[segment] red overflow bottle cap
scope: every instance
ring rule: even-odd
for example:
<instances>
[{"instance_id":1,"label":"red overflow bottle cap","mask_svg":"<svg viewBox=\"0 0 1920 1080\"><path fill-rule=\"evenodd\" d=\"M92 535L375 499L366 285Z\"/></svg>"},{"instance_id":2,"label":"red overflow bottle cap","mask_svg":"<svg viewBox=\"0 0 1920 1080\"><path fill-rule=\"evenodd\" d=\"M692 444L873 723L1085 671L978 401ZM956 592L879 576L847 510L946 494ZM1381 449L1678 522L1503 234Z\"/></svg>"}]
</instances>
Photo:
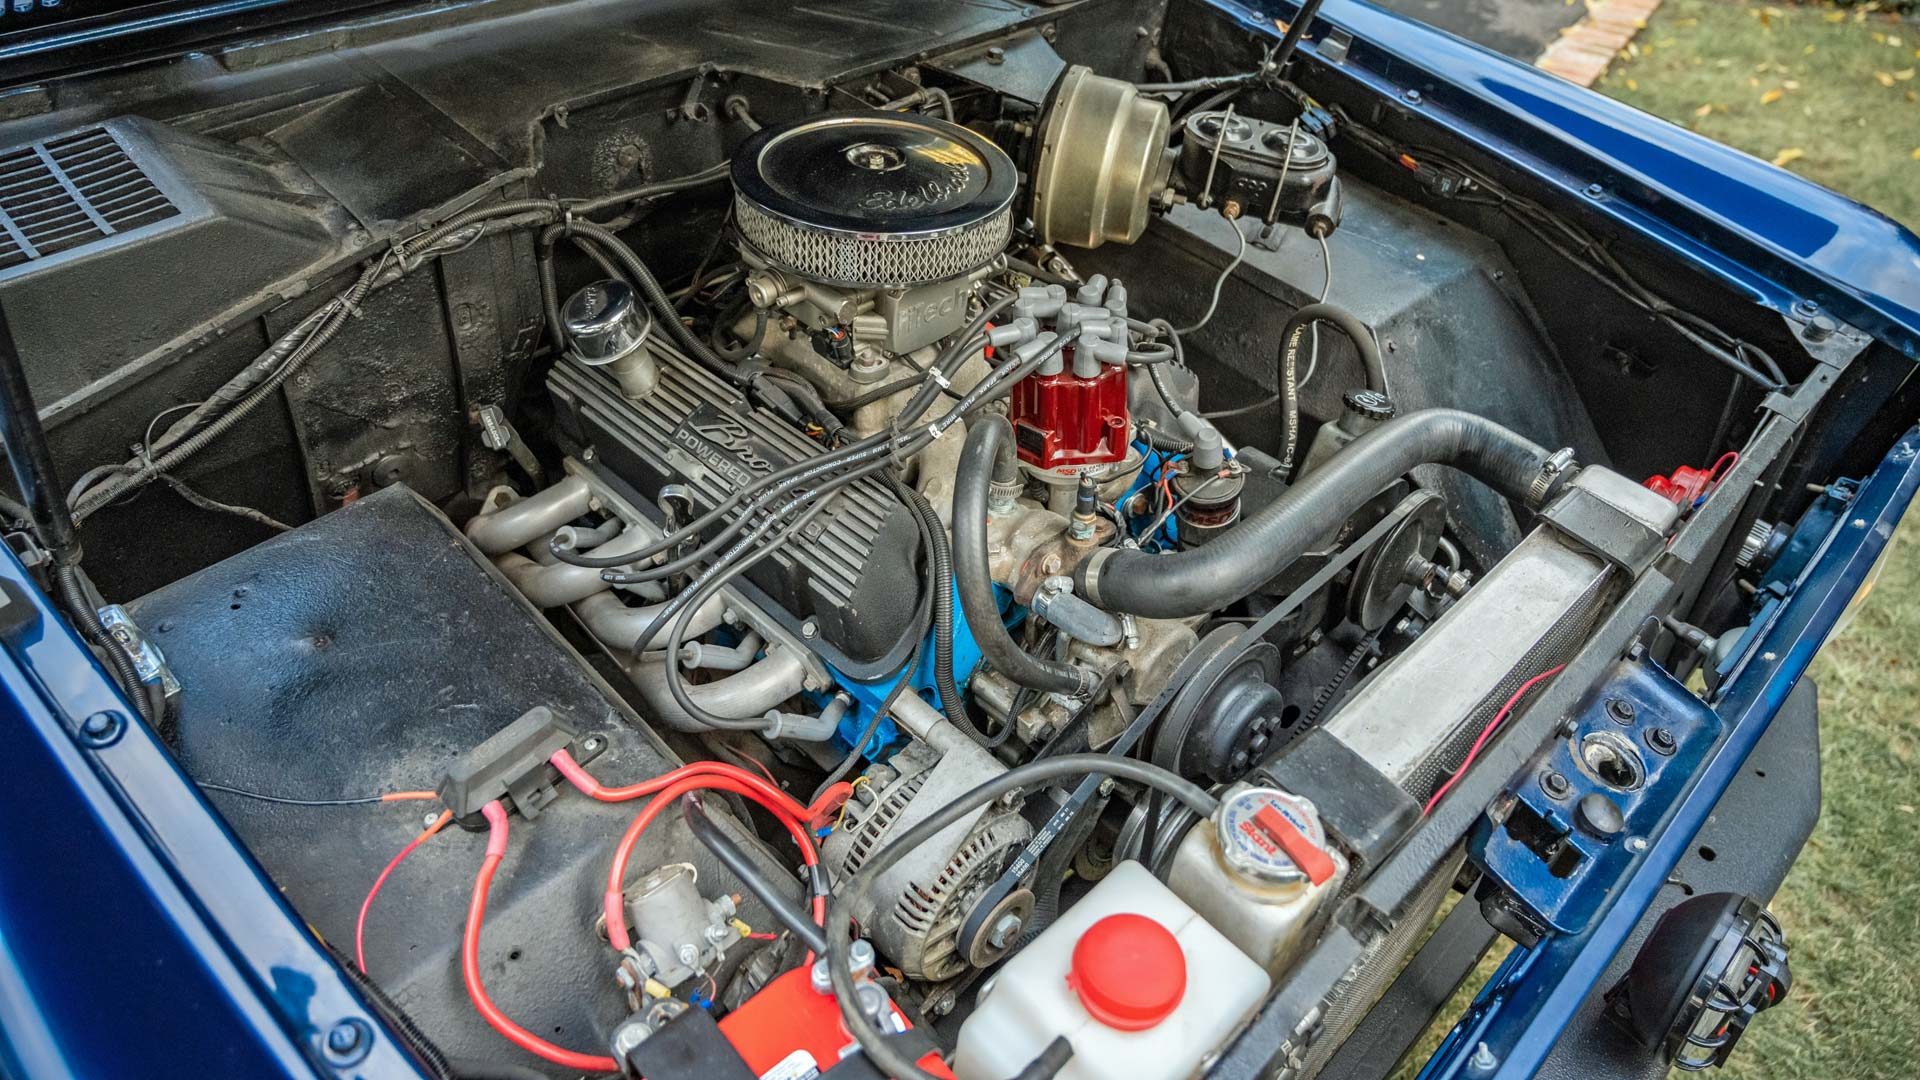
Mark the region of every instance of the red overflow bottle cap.
<instances>
[{"instance_id":1,"label":"red overflow bottle cap","mask_svg":"<svg viewBox=\"0 0 1920 1080\"><path fill-rule=\"evenodd\" d=\"M1140 1031L1154 1026L1171 1014L1183 998L1187 979L1185 956L1175 936L1159 923L1139 914L1115 914L1097 921L1082 934L1074 949L1067 981L1089 1013L1107 1026L1124 1031Z\"/></svg>"}]
</instances>

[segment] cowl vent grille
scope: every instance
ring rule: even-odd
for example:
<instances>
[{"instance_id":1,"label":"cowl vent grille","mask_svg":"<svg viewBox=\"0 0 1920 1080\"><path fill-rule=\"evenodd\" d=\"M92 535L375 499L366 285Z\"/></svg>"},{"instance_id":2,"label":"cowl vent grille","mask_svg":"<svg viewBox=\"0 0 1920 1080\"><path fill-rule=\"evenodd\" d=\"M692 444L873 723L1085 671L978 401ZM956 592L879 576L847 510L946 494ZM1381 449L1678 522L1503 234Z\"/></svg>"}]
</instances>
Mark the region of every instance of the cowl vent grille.
<instances>
[{"instance_id":1,"label":"cowl vent grille","mask_svg":"<svg viewBox=\"0 0 1920 1080\"><path fill-rule=\"evenodd\" d=\"M106 129L97 127L0 152L0 271L99 241L175 216L180 212Z\"/></svg>"}]
</instances>

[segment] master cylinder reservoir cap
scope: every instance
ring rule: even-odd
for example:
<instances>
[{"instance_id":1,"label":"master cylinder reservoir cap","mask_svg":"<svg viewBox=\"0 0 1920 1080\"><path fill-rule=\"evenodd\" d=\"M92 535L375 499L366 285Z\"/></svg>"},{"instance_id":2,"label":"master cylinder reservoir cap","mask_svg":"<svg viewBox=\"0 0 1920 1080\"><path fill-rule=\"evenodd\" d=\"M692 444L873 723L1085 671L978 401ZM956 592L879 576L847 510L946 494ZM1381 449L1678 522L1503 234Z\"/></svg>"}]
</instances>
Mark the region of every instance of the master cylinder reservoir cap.
<instances>
[{"instance_id":1,"label":"master cylinder reservoir cap","mask_svg":"<svg viewBox=\"0 0 1920 1080\"><path fill-rule=\"evenodd\" d=\"M1248 788L1226 799L1216 811L1215 823L1222 859L1232 871L1266 884L1323 883L1333 876L1337 867L1325 847L1325 836L1315 808L1309 800L1270 788Z\"/></svg>"},{"instance_id":2,"label":"master cylinder reservoir cap","mask_svg":"<svg viewBox=\"0 0 1920 1080\"><path fill-rule=\"evenodd\" d=\"M1187 978L1185 954L1173 933L1148 916L1122 912L1102 918L1083 932L1073 950L1067 982L1089 1014L1107 1026L1123 1031L1140 1031L1156 1026L1177 1008L1185 993Z\"/></svg>"}]
</instances>

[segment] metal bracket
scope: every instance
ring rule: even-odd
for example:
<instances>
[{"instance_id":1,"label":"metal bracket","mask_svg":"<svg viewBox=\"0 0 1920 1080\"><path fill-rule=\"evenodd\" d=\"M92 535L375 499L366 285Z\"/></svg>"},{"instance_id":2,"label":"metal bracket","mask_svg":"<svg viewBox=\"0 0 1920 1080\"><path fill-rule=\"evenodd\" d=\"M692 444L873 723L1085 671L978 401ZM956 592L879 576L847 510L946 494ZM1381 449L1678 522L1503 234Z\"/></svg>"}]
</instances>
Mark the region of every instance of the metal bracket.
<instances>
[{"instance_id":1,"label":"metal bracket","mask_svg":"<svg viewBox=\"0 0 1920 1080\"><path fill-rule=\"evenodd\" d=\"M718 69L710 62L705 62L698 67L680 104L668 113L668 121L682 120L697 123L706 123L712 119L712 109L702 100L709 79Z\"/></svg>"},{"instance_id":2,"label":"metal bracket","mask_svg":"<svg viewBox=\"0 0 1920 1080\"><path fill-rule=\"evenodd\" d=\"M1645 656L1623 661L1587 700L1564 737L1558 738L1514 777L1470 835L1468 854L1486 873L1478 893L1488 921L1524 944L1545 932L1576 933L1586 926L1620 878L1629 873L1649 847L1649 839L1721 733L1720 716Z\"/></svg>"},{"instance_id":3,"label":"metal bracket","mask_svg":"<svg viewBox=\"0 0 1920 1080\"><path fill-rule=\"evenodd\" d=\"M1543 520L1574 542L1637 576L1664 550L1667 536L1678 523L1679 509L1664 498L1606 468L1590 467L1582 470L1540 515Z\"/></svg>"},{"instance_id":4,"label":"metal bracket","mask_svg":"<svg viewBox=\"0 0 1920 1080\"><path fill-rule=\"evenodd\" d=\"M1873 342L1872 336L1823 311L1816 303L1803 300L1793 305L1782 315L1789 329L1805 350L1817 362L1827 367L1843 368Z\"/></svg>"}]
</instances>

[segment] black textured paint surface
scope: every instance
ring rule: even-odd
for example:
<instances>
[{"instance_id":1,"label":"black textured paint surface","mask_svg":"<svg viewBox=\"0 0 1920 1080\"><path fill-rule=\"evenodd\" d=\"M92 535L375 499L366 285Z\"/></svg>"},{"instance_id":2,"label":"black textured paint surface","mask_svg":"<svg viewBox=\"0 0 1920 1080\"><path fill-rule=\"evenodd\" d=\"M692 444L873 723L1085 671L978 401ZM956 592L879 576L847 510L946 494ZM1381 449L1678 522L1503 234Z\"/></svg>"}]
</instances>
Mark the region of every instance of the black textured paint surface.
<instances>
[{"instance_id":1,"label":"black textured paint surface","mask_svg":"<svg viewBox=\"0 0 1920 1080\"><path fill-rule=\"evenodd\" d=\"M434 788L448 760L540 704L611 742L590 768L609 783L637 781L671 769L678 761L432 508L405 489L393 487L149 595L132 605L184 682L178 754L194 778L290 797L321 798ZM614 844L640 804L608 807L567 791L533 822L511 819L512 848L493 885L483 948L483 975L497 1004L530 1030L575 1049L599 1053L624 1007L611 978L613 955L592 930ZM485 1028L467 1001L459 973L459 937L484 838L452 827L421 846L390 880L369 916L366 942L371 975L449 1055L534 1062ZM350 956L359 904L377 873L440 806L424 802L305 809L213 793L209 797L311 927ZM738 889L670 812L635 850L634 875L664 862L694 862L708 897Z\"/></svg>"}]
</instances>

